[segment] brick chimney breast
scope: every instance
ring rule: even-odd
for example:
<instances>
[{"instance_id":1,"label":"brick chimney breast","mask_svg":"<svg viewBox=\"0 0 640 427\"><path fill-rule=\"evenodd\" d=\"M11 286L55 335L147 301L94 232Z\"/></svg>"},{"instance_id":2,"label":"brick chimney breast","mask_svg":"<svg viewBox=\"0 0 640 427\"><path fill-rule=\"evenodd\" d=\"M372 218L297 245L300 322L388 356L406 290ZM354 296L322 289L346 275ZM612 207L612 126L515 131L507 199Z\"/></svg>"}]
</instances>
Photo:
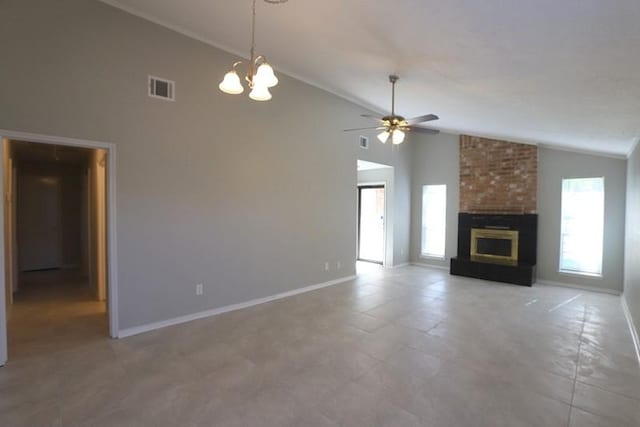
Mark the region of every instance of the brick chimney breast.
<instances>
[{"instance_id":1,"label":"brick chimney breast","mask_svg":"<svg viewBox=\"0 0 640 427\"><path fill-rule=\"evenodd\" d=\"M460 135L460 212L477 213L499 213L520 214L537 212L537 187L538 147L534 145L515 143L470 136Z\"/></svg>"}]
</instances>

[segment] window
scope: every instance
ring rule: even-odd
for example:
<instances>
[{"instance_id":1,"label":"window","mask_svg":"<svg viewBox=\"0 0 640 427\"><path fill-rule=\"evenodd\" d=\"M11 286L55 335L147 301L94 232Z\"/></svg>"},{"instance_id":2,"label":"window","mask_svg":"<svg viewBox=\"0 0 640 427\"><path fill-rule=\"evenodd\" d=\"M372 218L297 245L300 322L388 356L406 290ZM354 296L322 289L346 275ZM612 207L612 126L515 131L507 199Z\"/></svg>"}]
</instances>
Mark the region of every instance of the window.
<instances>
[{"instance_id":1,"label":"window","mask_svg":"<svg viewBox=\"0 0 640 427\"><path fill-rule=\"evenodd\" d=\"M579 274L600 276L602 272L604 213L604 178L599 176L594 178L563 179L562 186L560 261L559 266L560 271Z\"/></svg>"},{"instance_id":2,"label":"window","mask_svg":"<svg viewBox=\"0 0 640 427\"><path fill-rule=\"evenodd\" d=\"M424 185L422 195L422 230L421 253L423 256L445 258L446 215L446 185Z\"/></svg>"}]
</instances>

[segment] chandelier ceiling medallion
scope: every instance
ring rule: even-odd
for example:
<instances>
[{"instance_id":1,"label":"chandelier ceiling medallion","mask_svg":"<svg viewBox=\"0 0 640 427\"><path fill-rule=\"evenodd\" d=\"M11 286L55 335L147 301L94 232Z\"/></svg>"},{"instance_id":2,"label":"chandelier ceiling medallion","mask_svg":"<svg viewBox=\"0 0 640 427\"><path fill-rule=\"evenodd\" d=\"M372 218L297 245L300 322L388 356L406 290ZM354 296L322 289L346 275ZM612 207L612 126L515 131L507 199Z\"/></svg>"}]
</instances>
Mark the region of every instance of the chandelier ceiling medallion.
<instances>
[{"instance_id":1,"label":"chandelier ceiling medallion","mask_svg":"<svg viewBox=\"0 0 640 427\"><path fill-rule=\"evenodd\" d=\"M268 89L278 84L278 80L273 71L273 69L268 63L264 55L255 55L255 31L256 9L256 0L252 1L252 19L250 59L248 65L248 70L245 76L245 80L251 90L249 94L250 98L257 101L268 101L273 97ZM239 94L245 91L235 67L242 63L242 61L236 61L232 66L231 70L225 74L223 81L219 85L219 89L223 92L230 94ZM272 4L282 4L289 0L262 0L267 3Z\"/></svg>"}]
</instances>

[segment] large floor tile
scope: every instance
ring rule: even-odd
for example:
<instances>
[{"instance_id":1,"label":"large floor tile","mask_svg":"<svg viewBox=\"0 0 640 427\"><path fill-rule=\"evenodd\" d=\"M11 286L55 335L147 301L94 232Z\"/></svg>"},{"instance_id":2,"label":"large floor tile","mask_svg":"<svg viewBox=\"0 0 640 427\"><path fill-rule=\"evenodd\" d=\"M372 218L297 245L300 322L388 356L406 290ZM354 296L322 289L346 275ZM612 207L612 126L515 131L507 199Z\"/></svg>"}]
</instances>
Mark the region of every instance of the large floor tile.
<instances>
[{"instance_id":1,"label":"large floor tile","mask_svg":"<svg viewBox=\"0 0 640 427\"><path fill-rule=\"evenodd\" d=\"M383 427L417 427L422 425L419 419L414 415L391 403L385 394L367 388L359 384L351 382L321 402L319 409L326 417L341 426L360 427L370 426Z\"/></svg>"},{"instance_id":2,"label":"large floor tile","mask_svg":"<svg viewBox=\"0 0 640 427\"><path fill-rule=\"evenodd\" d=\"M614 419L593 414L576 408L572 408L571 413L569 427L634 427L631 425Z\"/></svg>"},{"instance_id":3,"label":"large floor tile","mask_svg":"<svg viewBox=\"0 0 640 427\"><path fill-rule=\"evenodd\" d=\"M521 287L451 276L447 272L412 266L390 270L373 266L352 281L284 299L123 339L108 340L104 304L92 301L89 294L75 294L81 287L77 277L61 288L43 287L17 300L10 326L10 361L0 372L0 426L82 425L105 426L277 426L281 427L410 426L449 427L640 426L640 371L618 297L553 286Z\"/></svg>"},{"instance_id":4,"label":"large floor tile","mask_svg":"<svg viewBox=\"0 0 640 427\"><path fill-rule=\"evenodd\" d=\"M592 386L580 382L576 382L575 391L573 401L573 406L585 411L607 418L611 418L616 422L635 426L640 425L640 400L633 399Z\"/></svg>"},{"instance_id":5,"label":"large floor tile","mask_svg":"<svg viewBox=\"0 0 640 427\"><path fill-rule=\"evenodd\" d=\"M582 382L593 385L609 391L617 393L640 400L640 366L636 354L630 355L623 352L621 353L614 349L606 351L600 347L587 344L583 344L581 347L577 379Z\"/></svg>"}]
</instances>

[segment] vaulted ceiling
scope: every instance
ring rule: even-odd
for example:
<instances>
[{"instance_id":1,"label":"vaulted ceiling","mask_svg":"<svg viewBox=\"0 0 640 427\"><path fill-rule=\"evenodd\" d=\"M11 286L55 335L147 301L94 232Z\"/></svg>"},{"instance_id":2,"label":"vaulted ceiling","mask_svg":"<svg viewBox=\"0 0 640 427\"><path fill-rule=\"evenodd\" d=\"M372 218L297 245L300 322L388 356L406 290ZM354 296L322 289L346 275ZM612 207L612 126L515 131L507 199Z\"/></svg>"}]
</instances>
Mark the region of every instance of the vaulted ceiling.
<instances>
[{"instance_id":1,"label":"vaulted ceiling","mask_svg":"<svg viewBox=\"0 0 640 427\"><path fill-rule=\"evenodd\" d=\"M400 74L396 101L398 112L407 117L435 112L441 119L432 126L441 130L626 155L640 134L640 0L386 0L376 1L354 0L291 0L278 6L258 1L256 37L259 52L265 54L278 72L283 72L380 112L388 111L390 94L387 74ZM250 41L251 0L104 0L105 2L242 56L248 56ZM354 116L354 126L367 123ZM228 70L220 69L220 78Z\"/></svg>"}]
</instances>

